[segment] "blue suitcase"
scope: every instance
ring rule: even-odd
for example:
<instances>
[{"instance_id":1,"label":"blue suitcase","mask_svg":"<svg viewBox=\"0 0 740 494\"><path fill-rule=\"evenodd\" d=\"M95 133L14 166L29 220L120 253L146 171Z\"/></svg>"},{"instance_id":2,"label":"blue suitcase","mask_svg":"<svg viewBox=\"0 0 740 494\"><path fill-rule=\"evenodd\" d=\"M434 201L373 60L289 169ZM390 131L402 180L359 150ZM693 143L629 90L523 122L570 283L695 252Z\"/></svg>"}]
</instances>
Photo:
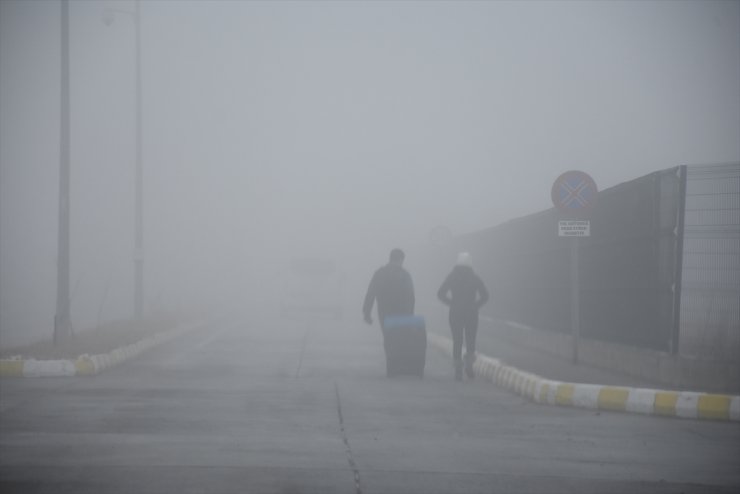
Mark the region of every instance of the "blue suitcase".
<instances>
[{"instance_id":1,"label":"blue suitcase","mask_svg":"<svg viewBox=\"0 0 740 494\"><path fill-rule=\"evenodd\" d=\"M385 318L383 326L384 342L386 357L386 368L388 377L399 375L412 375L423 377L424 372L427 341L425 322L423 316L413 315L404 316L389 316Z\"/></svg>"}]
</instances>

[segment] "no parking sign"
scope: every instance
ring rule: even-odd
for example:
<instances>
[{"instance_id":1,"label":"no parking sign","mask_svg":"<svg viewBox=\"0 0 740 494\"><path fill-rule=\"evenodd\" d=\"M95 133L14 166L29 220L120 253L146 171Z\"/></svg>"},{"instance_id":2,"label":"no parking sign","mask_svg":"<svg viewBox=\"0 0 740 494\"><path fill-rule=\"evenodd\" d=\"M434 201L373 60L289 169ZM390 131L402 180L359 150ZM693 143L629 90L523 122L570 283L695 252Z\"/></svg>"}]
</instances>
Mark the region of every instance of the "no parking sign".
<instances>
[{"instance_id":1,"label":"no parking sign","mask_svg":"<svg viewBox=\"0 0 740 494\"><path fill-rule=\"evenodd\" d=\"M571 309L572 339L573 345L572 354L574 363L578 363L578 351L580 335L580 286L579 263L579 237L590 237L590 220L581 218L595 205L598 190L594 181L589 175L581 171L571 170L560 175L555 181L551 190L551 195L554 206L568 218L559 220L558 236L563 237L571 237L570 245Z\"/></svg>"},{"instance_id":2,"label":"no parking sign","mask_svg":"<svg viewBox=\"0 0 740 494\"><path fill-rule=\"evenodd\" d=\"M561 212L577 215L581 214L592 208L596 201L598 189L593 179L586 173L581 171L571 170L560 175L555 181L551 190L551 195L554 206Z\"/></svg>"}]
</instances>

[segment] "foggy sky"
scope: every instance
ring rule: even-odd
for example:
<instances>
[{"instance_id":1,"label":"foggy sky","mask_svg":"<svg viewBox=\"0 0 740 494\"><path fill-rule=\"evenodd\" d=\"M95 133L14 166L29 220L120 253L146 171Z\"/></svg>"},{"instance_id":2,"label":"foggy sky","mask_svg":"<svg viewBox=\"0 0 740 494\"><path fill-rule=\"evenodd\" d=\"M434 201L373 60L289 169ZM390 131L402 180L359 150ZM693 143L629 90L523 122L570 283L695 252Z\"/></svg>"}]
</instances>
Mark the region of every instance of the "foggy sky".
<instances>
[{"instance_id":1,"label":"foggy sky","mask_svg":"<svg viewBox=\"0 0 740 494\"><path fill-rule=\"evenodd\" d=\"M423 243L434 226L443 225L460 234L549 208L551 183L563 170L584 169L602 189L675 165L740 161L740 1L631 2L254 2L146 1L141 4L146 307L263 300L272 276L296 253L322 253L337 259L360 286L394 246L411 247ZM134 26L132 17L119 14L110 27L101 21L106 6L133 12L132 1L70 1L72 144L72 316L76 330L132 314L134 176ZM59 155L60 7L59 1L0 1L0 345L50 336L54 315Z\"/></svg>"}]
</instances>

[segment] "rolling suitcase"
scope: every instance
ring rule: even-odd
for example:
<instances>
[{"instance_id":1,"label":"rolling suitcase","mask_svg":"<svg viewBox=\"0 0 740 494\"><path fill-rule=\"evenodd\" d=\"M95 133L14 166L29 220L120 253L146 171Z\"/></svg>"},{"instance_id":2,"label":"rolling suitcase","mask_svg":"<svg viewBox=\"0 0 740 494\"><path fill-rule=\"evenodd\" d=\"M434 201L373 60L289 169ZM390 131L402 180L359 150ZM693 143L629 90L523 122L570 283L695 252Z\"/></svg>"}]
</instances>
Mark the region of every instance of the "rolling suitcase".
<instances>
[{"instance_id":1,"label":"rolling suitcase","mask_svg":"<svg viewBox=\"0 0 740 494\"><path fill-rule=\"evenodd\" d=\"M386 368L388 377L399 375L412 375L423 377L425 362L427 339L424 317L409 315L407 316L389 316L385 318L383 328L386 359Z\"/></svg>"}]
</instances>

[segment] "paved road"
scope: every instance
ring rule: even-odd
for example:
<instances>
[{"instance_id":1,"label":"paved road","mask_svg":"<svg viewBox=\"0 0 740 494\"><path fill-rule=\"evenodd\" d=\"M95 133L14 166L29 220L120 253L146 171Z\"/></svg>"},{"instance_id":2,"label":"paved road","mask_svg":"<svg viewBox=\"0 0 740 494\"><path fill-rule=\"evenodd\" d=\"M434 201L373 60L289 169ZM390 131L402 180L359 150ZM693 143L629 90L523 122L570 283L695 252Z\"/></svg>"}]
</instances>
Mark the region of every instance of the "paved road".
<instances>
[{"instance_id":1,"label":"paved road","mask_svg":"<svg viewBox=\"0 0 740 494\"><path fill-rule=\"evenodd\" d=\"M738 492L740 485L740 424L663 418L538 405L481 380L459 383L452 381L450 361L431 346L428 352L426 378L386 379L379 330L351 321L250 321L223 323L186 336L93 378L3 379L0 383L0 492L150 493L517 493L584 492L689 493Z\"/></svg>"}]
</instances>

